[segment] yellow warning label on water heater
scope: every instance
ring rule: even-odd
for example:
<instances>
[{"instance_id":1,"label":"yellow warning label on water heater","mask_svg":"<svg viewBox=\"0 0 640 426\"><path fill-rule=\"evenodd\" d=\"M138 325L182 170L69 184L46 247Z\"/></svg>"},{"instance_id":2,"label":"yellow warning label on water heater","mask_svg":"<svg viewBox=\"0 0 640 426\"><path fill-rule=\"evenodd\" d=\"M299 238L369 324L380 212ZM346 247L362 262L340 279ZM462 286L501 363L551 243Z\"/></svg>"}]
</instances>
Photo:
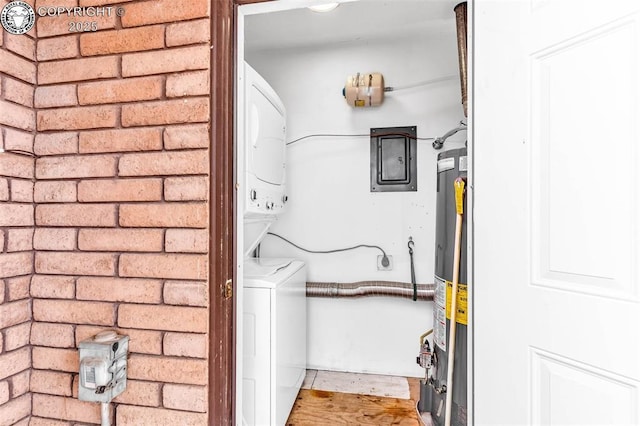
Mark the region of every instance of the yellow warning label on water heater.
<instances>
[{"instance_id":1,"label":"yellow warning label on water heater","mask_svg":"<svg viewBox=\"0 0 640 426\"><path fill-rule=\"evenodd\" d=\"M460 324L466 325L468 324L467 315L468 298L467 293L467 284L458 284L457 296L456 317L456 322ZM453 284L451 281L446 281L446 318L451 320L451 300L452 296Z\"/></svg>"}]
</instances>

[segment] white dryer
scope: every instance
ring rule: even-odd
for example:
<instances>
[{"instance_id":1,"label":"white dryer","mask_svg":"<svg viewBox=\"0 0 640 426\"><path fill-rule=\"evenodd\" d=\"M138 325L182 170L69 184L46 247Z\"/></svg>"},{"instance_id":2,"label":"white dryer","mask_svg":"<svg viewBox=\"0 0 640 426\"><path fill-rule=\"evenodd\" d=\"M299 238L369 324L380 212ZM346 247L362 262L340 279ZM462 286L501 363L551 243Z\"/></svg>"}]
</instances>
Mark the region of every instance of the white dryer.
<instances>
[{"instance_id":1,"label":"white dryer","mask_svg":"<svg viewBox=\"0 0 640 426\"><path fill-rule=\"evenodd\" d=\"M245 193L243 199L244 265L243 310L243 421L250 426L281 426L285 424L306 373L306 268L302 261L291 259L252 258L252 253L266 235L270 227L283 211L288 200L286 193L286 114L284 106L275 92L258 73L245 63L244 68L245 119L244 128L245 140L244 147Z\"/></svg>"}]
</instances>

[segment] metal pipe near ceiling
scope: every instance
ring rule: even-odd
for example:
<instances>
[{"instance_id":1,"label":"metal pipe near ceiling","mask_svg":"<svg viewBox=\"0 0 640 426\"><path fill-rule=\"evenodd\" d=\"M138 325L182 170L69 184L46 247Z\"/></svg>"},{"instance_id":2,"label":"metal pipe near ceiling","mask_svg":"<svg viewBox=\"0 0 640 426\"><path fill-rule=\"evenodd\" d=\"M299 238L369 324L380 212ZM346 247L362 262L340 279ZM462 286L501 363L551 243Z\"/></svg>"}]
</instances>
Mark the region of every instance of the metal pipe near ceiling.
<instances>
[{"instance_id":1,"label":"metal pipe near ceiling","mask_svg":"<svg viewBox=\"0 0 640 426\"><path fill-rule=\"evenodd\" d=\"M413 284L404 282L386 281L362 281L350 283L324 282L307 282L306 289L307 297L347 298L369 296L387 296L400 297L409 299L413 299ZM417 284L417 299L422 300L429 301L433 300L435 287L434 284Z\"/></svg>"},{"instance_id":2,"label":"metal pipe near ceiling","mask_svg":"<svg viewBox=\"0 0 640 426\"><path fill-rule=\"evenodd\" d=\"M454 10L456 18L458 53L460 77L462 101L464 112L464 116L467 117L467 2L462 2L455 6Z\"/></svg>"}]
</instances>

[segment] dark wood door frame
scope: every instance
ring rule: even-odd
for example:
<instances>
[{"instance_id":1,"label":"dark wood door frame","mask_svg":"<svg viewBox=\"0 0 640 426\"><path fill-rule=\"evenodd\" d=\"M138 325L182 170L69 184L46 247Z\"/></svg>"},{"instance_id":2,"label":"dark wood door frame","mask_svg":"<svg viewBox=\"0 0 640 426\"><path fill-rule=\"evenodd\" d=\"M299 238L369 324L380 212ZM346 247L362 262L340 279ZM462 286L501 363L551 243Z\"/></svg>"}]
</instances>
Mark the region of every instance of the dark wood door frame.
<instances>
[{"instance_id":1,"label":"dark wood door frame","mask_svg":"<svg viewBox=\"0 0 640 426\"><path fill-rule=\"evenodd\" d=\"M235 287L235 235L234 162L233 125L234 108L235 8L233 0L211 0L211 70L210 189L210 222L209 279L210 303L209 326L209 408L209 425L216 426L235 424L235 296L235 288L230 298L226 288L228 281Z\"/></svg>"},{"instance_id":2,"label":"dark wood door frame","mask_svg":"<svg viewBox=\"0 0 640 426\"><path fill-rule=\"evenodd\" d=\"M211 0L211 73L210 186L210 200L209 287L210 303L209 326L209 390L208 394L209 426L235 425L236 359L236 317L235 307L237 290L236 269L236 237L234 170L234 97L236 38L236 12L238 5L261 2L271 0ZM231 295L226 291L229 281L233 287Z\"/></svg>"}]
</instances>

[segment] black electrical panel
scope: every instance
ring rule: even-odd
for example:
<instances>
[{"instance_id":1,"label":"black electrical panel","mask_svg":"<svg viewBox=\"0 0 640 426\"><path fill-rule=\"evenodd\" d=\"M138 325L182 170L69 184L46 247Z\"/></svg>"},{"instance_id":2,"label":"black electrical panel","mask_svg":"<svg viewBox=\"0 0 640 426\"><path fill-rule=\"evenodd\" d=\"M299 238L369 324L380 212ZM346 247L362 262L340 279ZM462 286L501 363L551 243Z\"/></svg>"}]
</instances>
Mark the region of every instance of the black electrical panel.
<instances>
[{"instance_id":1,"label":"black electrical panel","mask_svg":"<svg viewBox=\"0 0 640 426\"><path fill-rule=\"evenodd\" d=\"M417 191L417 159L416 126L404 127L374 128L370 129L370 148L371 192L384 192Z\"/></svg>"}]
</instances>

